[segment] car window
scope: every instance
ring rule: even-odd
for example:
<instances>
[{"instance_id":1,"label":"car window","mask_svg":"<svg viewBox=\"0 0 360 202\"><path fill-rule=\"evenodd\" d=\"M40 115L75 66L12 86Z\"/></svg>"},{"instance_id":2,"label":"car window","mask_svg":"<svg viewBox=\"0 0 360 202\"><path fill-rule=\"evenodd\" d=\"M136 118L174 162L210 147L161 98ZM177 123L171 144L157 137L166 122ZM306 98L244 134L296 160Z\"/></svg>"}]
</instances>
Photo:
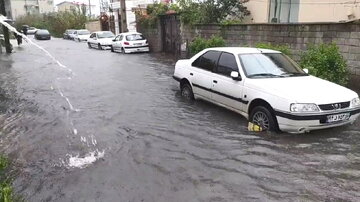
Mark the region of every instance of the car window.
<instances>
[{"instance_id":1,"label":"car window","mask_svg":"<svg viewBox=\"0 0 360 202\"><path fill-rule=\"evenodd\" d=\"M232 54L223 52L220 57L217 68L217 73L222 75L229 76L230 76L231 72L234 71L238 72L238 66L236 62L235 56Z\"/></svg>"},{"instance_id":2,"label":"car window","mask_svg":"<svg viewBox=\"0 0 360 202\"><path fill-rule=\"evenodd\" d=\"M115 39L115 41L119 41L120 39L120 35L118 35Z\"/></svg>"},{"instance_id":3,"label":"car window","mask_svg":"<svg viewBox=\"0 0 360 202\"><path fill-rule=\"evenodd\" d=\"M123 39L123 35L120 35L120 39L118 40L122 41Z\"/></svg>"},{"instance_id":4,"label":"car window","mask_svg":"<svg viewBox=\"0 0 360 202\"><path fill-rule=\"evenodd\" d=\"M94 38L95 37L95 33L94 33L90 35L90 38Z\"/></svg>"},{"instance_id":5,"label":"car window","mask_svg":"<svg viewBox=\"0 0 360 202\"><path fill-rule=\"evenodd\" d=\"M113 38L115 35L111 32L105 31L107 32L99 32L98 34L98 38Z\"/></svg>"},{"instance_id":6,"label":"car window","mask_svg":"<svg viewBox=\"0 0 360 202\"><path fill-rule=\"evenodd\" d=\"M87 35L91 33L87 30L81 30L77 32L79 33L77 34L82 35Z\"/></svg>"},{"instance_id":7,"label":"car window","mask_svg":"<svg viewBox=\"0 0 360 202\"><path fill-rule=\"evenodd\" d=\"M130 34L132 35L127 35L126 38L127 41L134 41L141 40L145 40L145 38L140 34Z\"/></svg>"},{"instance_id":8,"label":"car window","mask_svg":"<svg viewBox=\"0 0 360 202\"><path fill-rule=\"evenodd\" d=\"M73 35L74 33L76 36L77 32L78 31L74 31Z\"/></svg>"},{"instance_id":9,"label":"car window","mask_svg":"<svg viewBox=\"0 0 360 202\"><path fill-rule=\"evenodd\" d=\"M198 67L205 70L212 71L213 71L217 63L221 52L217 51L208 51L198 58L192 63L192 66Z\"/></svg>"},{"instance_id":10,"label":"car window","mask_svg":"<svg viewBox=\"0 0 360 202\"><path fill-rule=\"evenodd\" d=\"M276 77L297 76L306 76L307 74L294 62L286 56L280 53L260 53L258 54L240 54L239 57L247 77L255 77L262 76Z\"/></svg>"},{"instance_id":11,"label":"car window","mask_svg":"<svg viewBox=\"0 0 360 202\"><path fill-rule=\"evenodd\" d=\"M40 34L45 34L45 35L49 34L48 30L39 30L35 33Z\"/></svg>"}]
</instances>

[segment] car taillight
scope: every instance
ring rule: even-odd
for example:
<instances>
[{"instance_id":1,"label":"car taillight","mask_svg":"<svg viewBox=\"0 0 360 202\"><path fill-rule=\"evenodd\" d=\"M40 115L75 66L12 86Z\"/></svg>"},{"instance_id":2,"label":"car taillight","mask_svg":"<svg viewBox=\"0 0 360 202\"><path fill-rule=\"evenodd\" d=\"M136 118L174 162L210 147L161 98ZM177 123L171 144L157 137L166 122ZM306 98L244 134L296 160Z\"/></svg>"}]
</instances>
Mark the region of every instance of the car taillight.
<instances>
[{"instance_id":1,"label":"car taillight","mask_svg":"<svg viewBox=\"0 0 360 202\"><path fill-rule=\"evenodd\" d=\"M130 45L129 42L124 42L124 45Z\"/></svg>"}]
</instances>

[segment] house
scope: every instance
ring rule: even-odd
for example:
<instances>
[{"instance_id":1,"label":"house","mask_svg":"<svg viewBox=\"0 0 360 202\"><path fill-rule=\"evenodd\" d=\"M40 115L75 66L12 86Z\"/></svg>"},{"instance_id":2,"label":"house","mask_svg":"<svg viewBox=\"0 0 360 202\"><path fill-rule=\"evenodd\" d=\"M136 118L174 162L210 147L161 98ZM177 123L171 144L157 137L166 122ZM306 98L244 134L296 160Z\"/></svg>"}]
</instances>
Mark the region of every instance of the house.
<instances>
[{"instance_id":1,"label":"house","mask_svg":"<svg viewBox=\"0 0 360 202\"><path fill-rule=\"evenodd\" d=\"M353 1L345 0L250 0L245 4L251 13L245 20L246 23L301 23L324 22L345 22L360 19L360 0L351 0Z\"/></svg>"},{"instance_id":2,"label":"house","mask_svg":"<svg viewBox=\"0 0 360 202\"><path fill-rule=\"evenodd\" d=\"M27 14L44 13L54 12L53 0L38 0L34 1L26 0L15 0L17 1L10 0L6 0L7 10L7 17L15 20L17 17L22 16Z\"/></svg>"},{"instance_id":3,"label":"house","mask_svg":"<svg viewBox=\"0 0 360 202\"><path fill-rule=\"evenodd\" d=\"M95 11L96 7L95 5L90 5L90 10L88 4L72 1L73 2L66 1L64 1L56 5L58 13L59 12L73 12L71 11L83 12L86 14L84 15L89 15L98 14L98 10L97 12Z\"/></svg>"}]
</instances>

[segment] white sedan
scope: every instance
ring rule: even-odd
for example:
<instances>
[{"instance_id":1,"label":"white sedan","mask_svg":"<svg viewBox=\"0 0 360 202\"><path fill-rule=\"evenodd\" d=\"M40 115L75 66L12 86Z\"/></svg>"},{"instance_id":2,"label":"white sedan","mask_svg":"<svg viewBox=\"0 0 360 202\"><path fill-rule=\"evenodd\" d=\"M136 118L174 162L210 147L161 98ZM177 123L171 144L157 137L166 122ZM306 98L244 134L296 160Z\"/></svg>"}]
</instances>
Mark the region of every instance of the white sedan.
<instances>
[{"instance_id":1,"label":"white sedan","mask_svg":"<svg viewBox=\"0 0 360 202\"><path fill-rule=\"evenodd\" d=\"M91 33L89 33L91 32L85 29L81 29L83 30L77 30L74 32L74 36L73 37L74 41L82 42L83 41L87 41L89 38Z\"/></svg>"},{"instance_id":2,"label":"white sedan","mask_svg":"<svg viewBox=\"0 0 360 202\"><path fill-rule=\"evenodd\" d=\"M292 133L302 133L314 130L334 127L352 123L360 116L360 102L358 94L351 90L328 81L309 75L288 57L277 51L252 48L211 48L202 51L190 59L177 61L173 78L180 82L181 95L186 98L204 99L239 113L245 117L251 122L262 127L263 129L275 131L279 130Z\"/></svg>"},{"instance_id":3,"label":"white sedan","mask_svg":"<svg viewBox=\"0 0 360 202\"><path fill-rule=\"evenodd\" d=\"M143 36L141 33L133 32L129 32L125 33L122 33L116 36L112 43L111 50L113 52L131 53L136 52L149 52L149 45L147 41Z\"/></svg>"},{"instance_id":4,"label":"white sedan","mask_svg":"<svg viewBox=\"0 0 360 202\"><path fill-rule=\"evenodd\" d=\"M97 32L93 32L87 42L89 48L96 48L100 50L107 49L111 47L112 41L114 39L115 35L110 31L101 31Z\"/></svg>"}]
</instances>

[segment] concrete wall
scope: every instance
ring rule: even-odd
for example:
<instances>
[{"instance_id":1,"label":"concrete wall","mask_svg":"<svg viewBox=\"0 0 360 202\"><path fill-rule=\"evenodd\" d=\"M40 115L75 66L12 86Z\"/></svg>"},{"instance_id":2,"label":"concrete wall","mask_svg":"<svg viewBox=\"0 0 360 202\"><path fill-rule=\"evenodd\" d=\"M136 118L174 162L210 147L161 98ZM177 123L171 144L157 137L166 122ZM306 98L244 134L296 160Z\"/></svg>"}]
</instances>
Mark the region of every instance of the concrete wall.
<instances>
[{"instance_id":1,"label":"concrete wall","mask_svg":"<svg viewBox=\"0 0 360 202\"><path fill-rule=\"evenodd\" d=\"M142 33L147 40L148 40L149 46L151 52L163 52L162 41L161 27L159 22L156 28L150 28L142 27L138 25L137 28L138 32Z\"/></svg>"},{"instance_id":2,"label":"concrete wall","mask_svg":"<svg viewBox=\"0 0 360 202\"><path fill-rule=\"evenodd\" d=\"M267 42L284 45L288 45L291 49L295 60L299 60L302 52L306 50L308 44L314 44L334 42L339 46L341 53L346 60L349 68L349 72L357 77L360 77L360 24L352 24L349 23L345 24L258 24L236 25L223 27L216 25L199 25L192 27L182 26L182 42L190 42L197 36L208 38L214 35L219 35L226 39L227 46L253 46L257 43L262 42Z\"/></svg>"},{"instance_id":3,"label":"concrete wall","mask_svg":"<svg viewBox=\"0 0 360 202\"><path fill-rule=\"evenodd\" d=\"M291 7L290 12L292 12L293 20L290 20L290 22L299 22L303 23L314 22L336 22L347 21L356 19L360 19L360 0L294 0L282 0L278 1L279 5L278 12L283 13L280 15L285 15L290 11L286 11L285 7ZM244 5L248 7L248 9L251 13L251 15L245 18L245 23L259 23L270 22L269 16L269 12L273 13L270 8L272 4L272 9L274 9L274 4L275 0L251 0Z\"/></svg>"},{"instance_id":4,"label":"concrete wall","mask_svg":"<svg viewBox=\"0 0 360 202\"><path fill-rule=\"evenodd\" d=\"M91 32L100 31L101 31L101 25L100 21L91 21L93 22L89 22L85 24L85 28Z\"/></svg>"}]
</instances>

